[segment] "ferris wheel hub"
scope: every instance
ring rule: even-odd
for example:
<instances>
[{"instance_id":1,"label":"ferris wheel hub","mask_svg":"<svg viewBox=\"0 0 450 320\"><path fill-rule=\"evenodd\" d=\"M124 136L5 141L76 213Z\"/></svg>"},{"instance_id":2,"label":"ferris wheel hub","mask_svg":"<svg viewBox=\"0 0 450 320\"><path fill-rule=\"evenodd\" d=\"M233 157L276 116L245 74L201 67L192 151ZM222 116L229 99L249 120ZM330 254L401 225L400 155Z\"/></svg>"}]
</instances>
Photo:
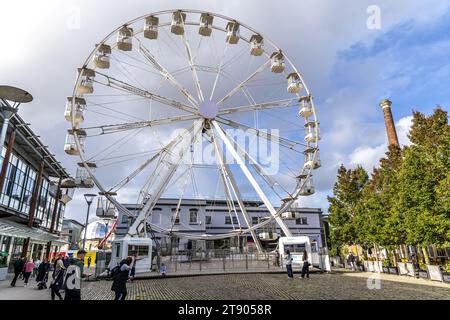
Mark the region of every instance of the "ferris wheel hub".
<instances>
[{"instance_id":1,"label":"ferris wheel hub","mask_svg":"<svg viewBox=\"0 0 450 320\"><path fill-rule=\"evenodd\" d=\"M199 104L199 111L201 116L206 119L213 119L217 116L219 108L217 104L213 101L207 99Z\"/></svg>"}]
</instances>

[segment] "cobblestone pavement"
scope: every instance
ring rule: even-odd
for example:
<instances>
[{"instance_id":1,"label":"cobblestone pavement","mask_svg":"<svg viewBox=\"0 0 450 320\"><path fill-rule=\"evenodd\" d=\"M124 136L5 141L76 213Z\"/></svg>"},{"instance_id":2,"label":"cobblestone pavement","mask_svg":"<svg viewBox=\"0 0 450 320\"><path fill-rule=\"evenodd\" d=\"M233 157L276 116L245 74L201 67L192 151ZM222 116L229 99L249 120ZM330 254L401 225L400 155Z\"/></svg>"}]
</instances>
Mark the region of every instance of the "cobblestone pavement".
<instances>
[{"instance_id":1,"label":"cobblestone pavement","mask_svg":"<svg viewBox=\"0 0 450 320\"><path fill-rule=\"evenodd\" d=\"M338 272L331 274L312 274L310 279L299 279L297 274L295 279L290 280L283 274L241 274L206 276L140 280L127 284L129 294L128 299L144 300L149 299L156 299L167 300L171 299L190 300L259 299L294 299L298 300L311 299L411 299L415 300L434 299L443 299L450 300L450 285L426 280L383 274L379 275L379 286L370 278L378 274L371 273L361 273ZM17 288L9 288L9 281L0 281L0 300L7 299L20 299L27 300L34 299L47 300L51 297L49 290L37 290L34 285L25 289L20 281ZM112 281L102 281L83 282L83 290L82 297L86 300L109 300L113 298L113 293L110 289Z\"/></svg>"},{"instance_id":2,"label":"cobblestone pavement","mask_svg":"<svg viewBox=\"0 0 450 320\"><path fill-rule=\"evenodd\" d=\"M367 283L368 277L375 275L371 273L335 273L333 274L313 274L310 279L301 279L297 277L291 281L285 274L240 274L143 280L138 280L128 285L129 299L143 300L150 299L169 299L194 300L209 299L214 300L233 299L237 300L244 299L293 299L297 300L310 299L444 299L450 300L450 285L425 280L380 274L380 289L370 280L370 287L375 289L369 289ZM85 287L83 295L84 299L112 299L111 281L89 282Z\"/></svg>"}]
</instances>

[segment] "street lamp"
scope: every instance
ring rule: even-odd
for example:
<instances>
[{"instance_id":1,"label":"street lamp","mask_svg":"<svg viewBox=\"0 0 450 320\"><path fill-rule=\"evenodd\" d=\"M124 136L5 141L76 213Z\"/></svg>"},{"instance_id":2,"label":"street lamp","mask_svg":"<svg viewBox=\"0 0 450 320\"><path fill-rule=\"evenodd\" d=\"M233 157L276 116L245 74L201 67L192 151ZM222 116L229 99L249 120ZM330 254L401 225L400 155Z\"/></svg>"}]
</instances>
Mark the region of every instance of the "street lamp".
<instances>
[{"instance_id":1,"label":"street lamp","mask_svg":"<svg viewBox=\"0 0 450 320\"><path fill-rule=\"evenodd\" d=\"M96 197L96 194L84 194L84 197L88 205L87 212L85 227L84 232L83 245L82 249L85 250L86 241L87 231L89 216L90 207L94 198Z\"/></svg>"},{"instance_id":2,"label":"street lamp","mask_svg":"<svg viewBox=\"0 0 450 320\"><path fill-rule=\"evenodd\" d=\"M0 111L3 113L4 119L0 135L0 147L3 147L6 135L9 122L12 117L18 110L19 105L22 103L26 103L30 102L34 99L31 94L21 89L15 87L7 86L0 86Z\"/></svg>"}]
</instances>

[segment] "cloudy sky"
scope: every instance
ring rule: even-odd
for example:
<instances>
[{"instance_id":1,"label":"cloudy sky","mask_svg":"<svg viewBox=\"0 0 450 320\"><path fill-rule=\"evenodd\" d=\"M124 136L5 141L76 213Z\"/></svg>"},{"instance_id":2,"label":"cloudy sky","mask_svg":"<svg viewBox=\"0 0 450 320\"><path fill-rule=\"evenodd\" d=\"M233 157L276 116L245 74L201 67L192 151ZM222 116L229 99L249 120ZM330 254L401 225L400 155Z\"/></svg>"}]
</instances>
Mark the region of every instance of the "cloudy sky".
<instances>
[{"instance_id":1,"label":"cloudy sky","mask_svg":"<svg viewBox=\"0 0 450 320\"><path fill-rule=\"evenodd\" d=\"M361 164L370 171L385 151L387 142L381 109L377 105L382 98L393 100L393 112L402 145L408 143L407 134L413 109L429 114L438 103L445 109L449 107L450 45L450 4L447 0L411 1L322 1L304 0L284 1L239 0L219 1L149 1L137 0L119 1L113 0L105 1L15 0L0 3L0 27L2 38L0 54L0 83L21 87L31 92L34 97L33 103L21 107L20 114L71 173L75 172L75 159L66 156L62 149L67 125L63 118L65 100L72 92L76 68L82 64L97 42L126 21L156 11L175 8L192 8L224 14L246 23L273 40L285 51L304 76L316 100L322 138L320 149L323 167L316 173L315 181L319 192L303 200L302 206L320 207L326 212L328 207L326 196L330 194L338 166L342 163L349 167ZM68 217L83 220L85 209L81 191L65 211Z\"/></svg>"}]
</instances>

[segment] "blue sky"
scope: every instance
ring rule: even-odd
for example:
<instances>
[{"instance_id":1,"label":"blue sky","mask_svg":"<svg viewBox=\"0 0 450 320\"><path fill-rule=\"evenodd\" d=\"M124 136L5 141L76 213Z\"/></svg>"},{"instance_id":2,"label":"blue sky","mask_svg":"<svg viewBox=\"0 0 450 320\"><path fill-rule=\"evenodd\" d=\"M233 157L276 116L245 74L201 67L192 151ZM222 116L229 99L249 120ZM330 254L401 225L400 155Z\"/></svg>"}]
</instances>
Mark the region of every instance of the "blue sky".
<instances>
[{"instance_id":1,"label":"blue sky","mask_svg":"<svg viewBox=\"0 0 450 320\"><path fill-rule=\"evenodd\" d=\"M361 164L370 171L386 150L386 136L381 109L378 104L381 99L388 98L393 101L393 112L402 145L408 143L406 136L412 109L430 114L437 103L447 110L450 104L450 2L445 0L413 1L343 1L286 0L272 1L250 0L211 1L199 0L174 1L160 0L99 1L77 0L64 1L51 0L2 2L0 10L0 33L3 40L0 52L0 83L23 87L33 93L35 99L32 105L23 107L19 113L25 120L32 123L32 128L71 173L75 172L75 160L66 156L62 150L67 124L62 117L66 96L71 94L75 72L95 44L114 28L131 19L148 13L170 8L192 8L221 13L245 22L269 37L282 47L303 74L316 100L322 135L320 149L323 167L316 172L315 179L317 194L302 200L301 205L321 208L326 212L328 207L326 196L330 194L339 164L353 166ZM67 215L81 221L86 209L80 191L67 209ZM371 4L380 8L381 29L368 29L365 23L371 14L366 11ZM74 29L67 26L74 13L79 15L80 26ZM5 42L10 46L3 51Z\"/></svg>"}]
</instances>

